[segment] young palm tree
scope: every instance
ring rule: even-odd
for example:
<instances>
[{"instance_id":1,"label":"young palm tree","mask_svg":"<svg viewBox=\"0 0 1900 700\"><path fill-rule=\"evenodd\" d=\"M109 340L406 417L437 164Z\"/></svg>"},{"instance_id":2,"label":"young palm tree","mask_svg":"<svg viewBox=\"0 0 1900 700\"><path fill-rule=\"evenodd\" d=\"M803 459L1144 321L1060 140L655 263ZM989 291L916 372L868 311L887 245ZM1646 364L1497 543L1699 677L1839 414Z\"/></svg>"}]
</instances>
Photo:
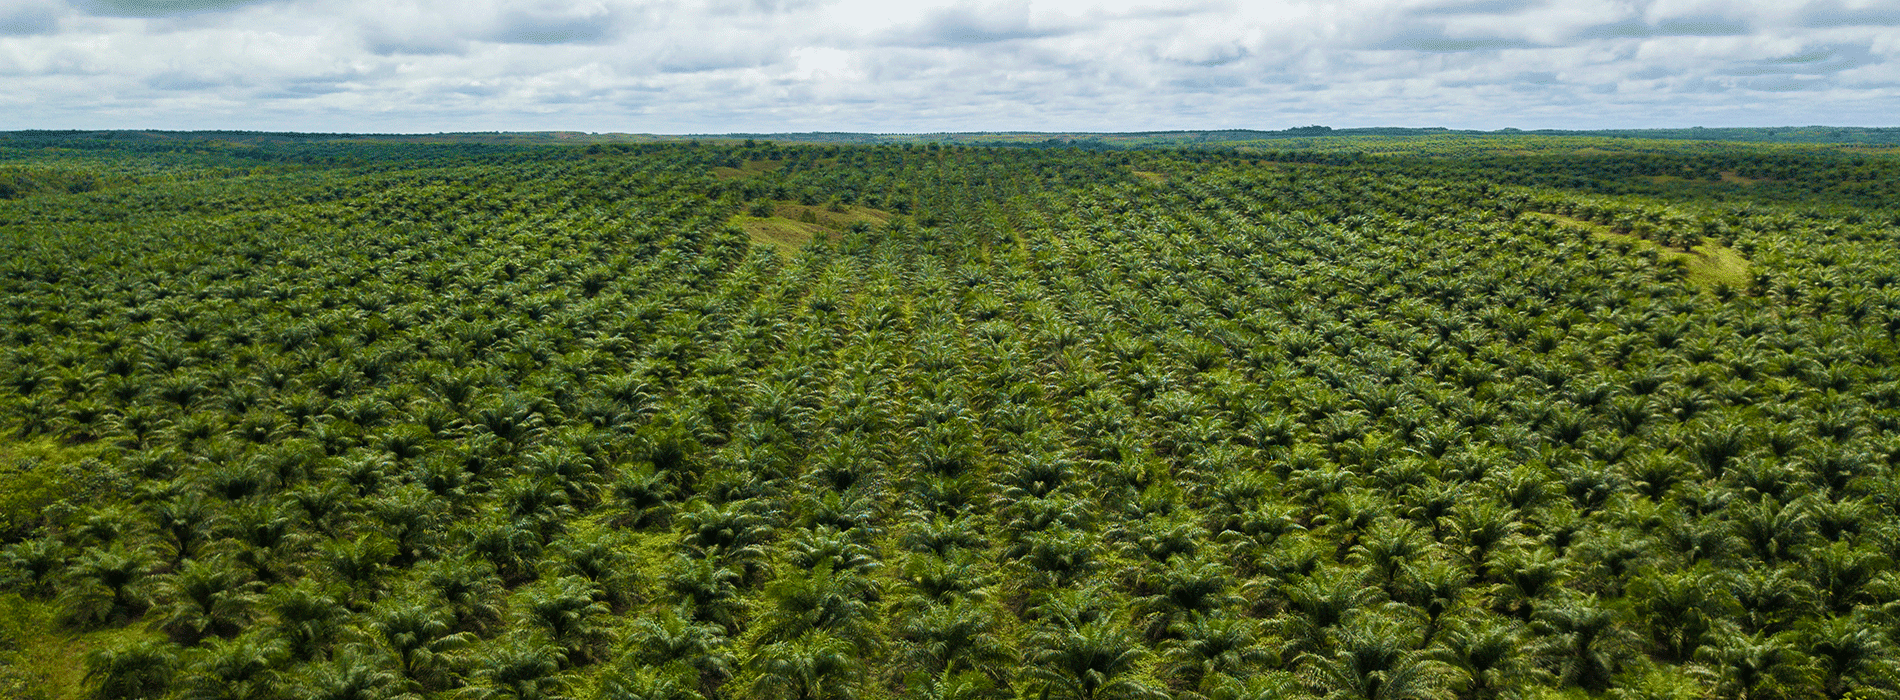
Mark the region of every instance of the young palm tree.
<instances>
[{"instance_id":1,"label":"young palm tree","mask_svg":"<svg viewBox=\"0 0 1900 700\"><path fill-rule=\"evenodd\" d=\"M1447 629L1434 655L1454 672L1454 680L1450 686L1462 696L1482 700L1504 697L1541 679L1541 674L1522 652L1525 642L1523 624L1484 619L1480 618Z\"/></svg>"},{"instance_id":2,"label":"young palm tree","mask_svg":"<svg viewBox=\"0 0 1900 700\"><path fill-rule=\"evenodd\" d=\"M373 611L367 627L396 657L400 672L411 689L429 692L444 689L453 677L460 660L456 653L470 645L472 634L454 631L455 619L451 613L433 604L404 597L392 597Z\"/></svg>"},{"instance_id":3,"label":"young palm tree","mask_svg":"<svg viewBox=\"0 0 1900 700\"><path fill-rule=\"evenodd\" d=\"M1164 692L1136 678L1135 673L1150 654L1128 630L1112 620L1104 618L1077 627L1048 630L1035 636L1028 666L1023 672L1024 681L1041 689L1042 697L1056 697L1074 700L1143 700L1165 697Z\"/></svg>"},{"instance_id":4,"label":"young palm tree","mask_svg":"<svg viewBox=\"0 0 1900 700\"><path fill-rule=\"evenodd\" d=\"M1340 571L1333 570L1300 577L1282 587L1281 593L1286 599L1290 614L1283 620L1280 635L1287 640L1286 652L1293 654L1317 652L1323 648L1328 634L1345 621L1350 614L1375 602L1379 598L1376 590L1359 585Z\"/></svg>"},{"instance_id":5,"label":"young palm tree","mask_svg":"<svg viewBox=\"0 0 1900 700\"><path fill-rule=\"evenodd\" d=\"M1210 681L1250 677L1275 659L1275 654L1259 640L1259 624L1249 619L1225 615L1197 616L1175 625L1174 637L1164 644L1162 655L1172 673L1183 684L1206 692L1211 688Z\"/></svg>"},{"instance_id":6,"label":"young palm tree","mask_svg":"<svg viewBox=\"0 0 1900 700\"><path fill-rule=\"evenodd\" d=\"M911 652L914 663L932 677L962 670L998 669L1008 667L1015 659L1014 651L997 636L996 621L990 611L978 603L959 597L952 597L946 603L930 605L912 616L909 621L900 626L900 634L912 640L915 645Z\"/></svg>"},{"instance_id":7,"label":"young palm tree","mask_svg":"<svg viewBox=\"0 0 1900 700\"><path fill-rule=\"evenodd\" d=\"M352 654L344 654L330 661L309 666L288 683L296 688L298 700L394 700L403 697L400 681L402 676L395 671L378 665L376 661Z\"/></svg>"},{"instance_id":8,"label":"young palm tree","mask_svg":"<svg viewBox=\"0 0 1900 700\"><path fill-rule=\"evenodd\" d=\"M737 583L743 576L741 572L721 565L712 559L696 558L683 555L676 556L663 579L666 588L679 598L682 608L692 619L720 625L730 631L737 626L743 607L738 599Z\"/></svg>"},{"instance_id":9,"label":"young palm tree","mask_svg":"<svg viewBox=\"0 0 1900 700\"><path fill-rule=\"evenodd\" d=\"M0 551L0 562L4 562L6 574L0 578L0 582L32 596L42 596L52 592L56 575L66 564L67 550L59 540L52 537L38 537L13 544Z\"/></svg>"},{"instance_id":10,"label":"young palm tree","mask_svg":"<svg viewBox=\"0 0 1900 700\"><path fill-rule=\"evenodd\" d=\"M86 624L123 624L143 613L150 604L146 579L153 566L150 555L143 550L127 546L123 543L115 543L106 548L89 547L76 557L69 570L69 583L61 593L62 607L77 620Z\"/></svg>"},{"instance_id":11,"label":"young palm tree","mask_svg":"<svg viewBox=\"0 0 1900 700\"><path fill-rule=\"evenodd\" d=\"M1740 700L1771 700L1806 697L1818 690L1821 680L1812 665L1784 640L1760 635L1731 634L1699 650L1697 659L1703 666L1703 674L1714 683L1717 693Z\"/></svg>"},{"instance_id":12,"label":"young palm tree","mask_svg":"<svg viewBox=\"0 0 1900 700\"><path fill-rule=\"evenodd\" d=\"M627 654L631 662L651 666L664 666L682 664L693 669L696 677L693 684L704 692L709 692L732 675L736 664L728 650L725 630L718 625L693 622L673 608L665 608L658 613L640 617L629 634Z\"/></svg>"},{"instance_id":13,"label":"young palm tree","mask_svg":"<svg viewBox=\"0 0 1900 700\"><path fill-rule=\"evenodd\" d=\"M860 652L868 652L876 646L877 638L872 623L877 613L878 590L874 581L852 571L834 571L827 563L810 570L786 573L766 586L765 597L770 604L759 616L756 623L763 644L788 641L814 632L822 632L856 645Z\"/></svg>"},{"instance_id":14,"label":"young palm tree","mask_svg":"<svg viewBox=\"0 0 1900 700\"><path fill-rule=\"evenodd\" d=\"M329 657L332 646L342 631L348 611L337 599L337 591L326 587L314 579L306 579L295 584L281 584L266 592L263 597L264 607L274 615L275 623L269 628L272 635L283 643L284 650L293 660L306 661Z\"/></svg>"},{"instance_id":15,"label":"young palm tree","mask_svg":"<svg viewBox=\"0 0 1900 700\"><path fill-rule=\"evenodd\" d=\"M228 639L240 633L252 617L252 611L259 600L256 582L243 580L240 570L221 560L201 561L187 558L174 573L161 577L158 585L160 604L153 612L160 626L179 644L192 647L209 635Z\"/></svg>"},{"instance_id":16,"label":"young palm tree","mask_svg":"<svg viewBox=\"0 0 1900 700\"><path fill-rule=\"evenodd\" d=\"M610 613L609 607L596 599L599 589L589 580L573 576L564 576L523 588L520 607L527 620L547 633L549 641L564 651L565 665L581 665L595 660L595 652L606 634L600 619Z\"/></svg>"},{"instance_id":17,"label":"young palm tree","mask_svg":"<svg viewBox=\"0 0 1900 700\"><path fill-rule=\"evenodd\" d=\"M864 664L852 643L822 632L816 632L787 640L766 644L749 664L757 675L752 688L757 697L779 700L852 700L859 695L858 685L863 673Z\"/></svg>"},{"instance_id":18,"label":"young palm tree","mask_svg":"<svg viewBox=\"0 0 1900 700\"><path fill-rule=\"evenodd\" d=\"M1842 616L1824 619L1806 625L1800 634L1801 645L1811 656L1819 673L1821 690L1829 700L1840 700L1851 690L1862 689L1870 696L1878 697L1874 689L1890 694L1900 690L1896 685L1900 665L1886 640L1873 625L1858 616Z\"/></svg>"},{"instance_id":19,"label":"young palm tree","mask_svg":"<svg viewBox=\"0 0 1900 700\"><path fill-rule=\"evenodd\" d=\"M159 700L168 694L180 663L179 648L163 642L145 642L121 648L104 648L92 650L86 658L86 681L92 686L91 697L101 700Z\"/></svg>"},{"instance_id":20,"label":"young palm tree","mask_svg":"<svg viewBox=\"0 0 1900 700\"><path fill-rule=\"evenodd\" d=\"M1653 651L1665 660L1678 663L1690 660L1714 630L1716 621L1723 617L1725 601L1720 597L1722 577L1706 573L1658 573L1642 576L1630 584L1628 595L1638 616L1647 628Z\"/></svg>"},{"instance_id":21,"label":"young palm tree","mask_svg":"<svg viewBox=\"0 0 1900 700\"><path fill-rule=\"evenodd\" d=\"M1150 577L1144 587L1155 592L1136 600L1135 609L1145 620L1149 638L1158 639L1171 634L1173 626L1197 616L1213 614L1242 600L1228 591L1232 586L1232 578L1227 568L1216 561L1191 561L1184 557L1176 557L1167 568Z\"/></svg>"},{"instance_id":22,"label":"young palm tree","mask_svg":"<svg viewBox=\"0 0 1900 700\"><path fill-rule=\"evenodd\" d=\"M181 697L191 700L254 700L273 697L282 690L283 675L281 668L289 656L285 647L279 640L267 640L254 635L245 635L231 640L213 639L205 646L189 655L181 680Z\"/></svg>"},{"instance_id":23,"label":"young palm tree","mask_svg":"<svg viewBox=\"0 0 1900 700\"><path fill-rule=\"evenodd\" d=\"M693 689L698 680L689 676L684 677L674 669L630 664L604 674L597 695L600 700L704 700L705 695Z\"/></svg>"},{"instance_id":24,"label":"young palm tree","mask_svg":"<svg viewBox=\"0 0 1900 700\"><path fill-rule=\"evenodd\" d=\"M1581 687L1592 692L1603 692L1610 687L1613 677L1631 659L1634 636L1619 625L1615 612L1590 597L1562 602L1538 610L1532 629L1540 636L1542 656L1547 668L1564 685Z\"/></svg>"},{"instance_id":25,"label":"young palm tree","mask_svg":"<svg viewBox=\"0 0 1900 700\"><path fill-rule=\"evenodd\" d=\"M560 673L564 655L558 646L540 637L521 635L498 641L477 663L474 678L477 682L465 691L472 697L487 700L569 700L565 694L570 679Z\"/></svg>"},{"instance_id":26,"label":"young palm tree","mask_svg":"<svg viewBox=\"0 0 1900 700\"><path fill-rule=\"evenodd\" d=\"M1301 655L1298 661L1308 685L1330 699L1377 700L1434 700L1445 696L1446 673L1442 666L1423 650L1407 650L1403 641L1405 635L1391 622L1365 614L1342 629L1333 644L1330 654L1310 653Z\"/></svg>"}]
</instances>

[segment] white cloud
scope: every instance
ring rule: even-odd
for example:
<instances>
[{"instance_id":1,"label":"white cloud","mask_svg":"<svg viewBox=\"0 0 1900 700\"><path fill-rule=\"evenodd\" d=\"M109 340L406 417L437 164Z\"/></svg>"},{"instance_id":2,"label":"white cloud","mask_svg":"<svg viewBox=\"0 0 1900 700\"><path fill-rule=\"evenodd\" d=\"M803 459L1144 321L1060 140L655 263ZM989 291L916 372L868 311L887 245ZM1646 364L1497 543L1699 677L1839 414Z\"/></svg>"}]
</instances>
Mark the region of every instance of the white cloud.
<instances>
[{"instance_id":1,"label":"white cloud","mask_svg":"<svg viewBox=\"0 0 1900 700\"><path fill-rule=\"evenodd\" d=\"M1089 130L1225 127L1278 128L1302 124L1581 127L1838 123L1889 126L1900 111L1894 5L1874 1L1748 2L1741 0L1375 0L1246 2L891 2L866 0L15 0L0 9L0 128L216 128L409 131L524 129L680 132L840 130L913 131L998 129Z\"/></svg>"}]
</instances>

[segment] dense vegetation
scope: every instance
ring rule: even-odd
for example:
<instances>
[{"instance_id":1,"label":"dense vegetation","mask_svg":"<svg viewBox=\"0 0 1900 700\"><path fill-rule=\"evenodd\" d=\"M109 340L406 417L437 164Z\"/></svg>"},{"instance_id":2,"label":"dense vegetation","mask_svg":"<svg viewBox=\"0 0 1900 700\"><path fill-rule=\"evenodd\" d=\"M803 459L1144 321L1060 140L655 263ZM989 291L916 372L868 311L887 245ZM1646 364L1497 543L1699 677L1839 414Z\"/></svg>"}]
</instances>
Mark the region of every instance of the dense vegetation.
<instances>
[{"instance_id":1,"label":"dense vegetation","mask_svg":"<svg viewBox=\"0 0 1900 700\"><path fill-rule=\"evenodd\" d=\"M1335 158L1322 151L1147 151L744 144L636 144L548 147L360 143L135 145L70 134L0 143L0 171L25 183L0 209L0 691L27 698L1066 698L1878 698L1899 695L1900 409L1900 232L1887 158L1784 150ZM815 233L801 247L754 240L764 231Z\"/></svg>"}]
</instances>

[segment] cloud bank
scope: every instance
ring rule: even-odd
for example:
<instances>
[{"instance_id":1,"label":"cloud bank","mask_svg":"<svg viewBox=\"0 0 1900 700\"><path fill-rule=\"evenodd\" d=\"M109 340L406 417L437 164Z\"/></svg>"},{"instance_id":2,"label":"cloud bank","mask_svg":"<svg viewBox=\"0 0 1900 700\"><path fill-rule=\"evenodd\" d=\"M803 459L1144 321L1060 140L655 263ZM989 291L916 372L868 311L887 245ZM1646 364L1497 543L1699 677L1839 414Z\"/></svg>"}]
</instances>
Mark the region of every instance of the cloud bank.
<instances>
[{"instance_id":1,"label":"cloud bank","mask_svg":"<svg viewBox=\"0 0 1900 700\"><path fill-rule=\"evenodd\" d=\"M1558 128L1827 124L1893 127L1900 106L1900 3L1862 0L1795 2L1720 0L1346 0L1342 2L890 2L858 0L7 0L0 16L0 128L141 128L336 131L578 130L682 133L807 131L1130 130L1185 128L1281 128L1306 124Z\"/></svg>"}]
</instances>

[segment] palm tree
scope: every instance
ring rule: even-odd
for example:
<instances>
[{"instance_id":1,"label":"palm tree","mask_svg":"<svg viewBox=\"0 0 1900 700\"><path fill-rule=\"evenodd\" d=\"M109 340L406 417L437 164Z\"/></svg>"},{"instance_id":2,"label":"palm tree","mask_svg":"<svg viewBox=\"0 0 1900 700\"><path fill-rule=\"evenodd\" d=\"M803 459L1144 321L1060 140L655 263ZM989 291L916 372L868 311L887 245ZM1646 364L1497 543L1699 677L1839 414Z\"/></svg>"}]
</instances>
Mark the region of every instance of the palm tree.
<instances>
[{"instance_id":1,"label":"palm tree","mask_svg":"<svg viewBox=\"0 0 1900 700\"><path fill-rule=\"evenodd\" d=\"M202 561L187 558L174 573L160 578L160 605L153 611L160 627L170 634L175 643L192 647L208 636L217 636L229 639L239 633L251 617L251 611L259 599L255 592L256 582L244 580L238 570L222 561Z\"/></svg>"},{"instance_id":2,"label":"palm tree","mask_svg":"<svg viewBox=\"0 0 1900 700\"><path fill-rule=\"evenodd\" d=\"M869 652L877 642L871 623L878 613L873 604L879 597L875 581L850 571L835 571L826 562L809 571L794 571L783 575L766 586L765 596L771 605L759 615L756 625L761 632L759 639L762 644L788 641L813 632L823 632L856 645L860 652Z\"/></svg>"},{"instance_id":3,"label":"palm tree","mask_svg":"<svg viewBox=\"0 0 1900 700\"><path fill-rule=\"evenodd\" d=\"M623 549L624 541L610 531L591 531L583 533L574 533L555 541L552 548L561 560L561 569L590 581L598 590L602 600L617 612L623 611L634 602L637 567Z\"/></svg>"},{"instance_id":4,"label":"palm tree","mask_svg":"<svg viewBox=\"0 0 1900 700\"><path fill-rule=\"evenodd\" d=\"M1162 654L1173 674L1187 686L1207 690L1211 679L1245 678L1274 659L1275 655L1259 641L1259 624L1246 618L1223 615L1197 616L1176 624L1172 638L1164 644Z\"/></svg>"},{"instance_id":5,"label":"palm tree","mask_svg":"<svg viewBox=\"0 0 1900 700\"><path fill-rule=\"evenodd\" d=\"M275 697L279 691L282 674L280 668L289 655L280 640L262 640L252 635L246 635L230 640L215 639L189 656L180 697L190 700L261 700Z\"/></svg>"},{"instance_id":6,"label":"palm tree","mask_svg":"<svg viewBox=\"0 0 1900 700\"><path fill-rule=\"evenodd\" d=\"M1146 581L1144 587L1155 592L1137 599L1135 608L1145 620L1150 640L1169 635L1173 626L1192 617L1211 614L1241 601L1240 597L1228 592L1233 580L1226 567L1215 561L1191 561L1184 557L1177 557L1170 561L1168 567Z\"/></svg>"},{"instance_id":7,"label":"palm tree","mask_svg":"<svg viewBox=\"0 0 1900 700\"><path fill-rule=\"evenodd\" d=\"M573 576L564 576L524 588L520 608L529 622L542 628L548 635L548 641L564 650L566 665L583 664L594 660L593 650L605 638L600 619L610 613L608 606L596 599L598 588L588 580Z\"/></svg>"},{"instance_id":8,"label":"palm tree","mask_svg":"<svg viewBox=\"0 0 1900 700\"><path fill-rule=\"evenodd\" d=\"M51 592L56 573L65 567L67 551L59 540L52 537L38 537L13 544L0 551L0 562L4 562L6 572L0 582L34 596L42 596Z\"/></svg>"},{"instance_id":9,"label":"palm tree","mask_svg":"<svg viewBox=\"0 0 1900 700\"><path fill-rule=\"evenodd\" d=\"M468 549L490 566L506 586L513 587L537 577L539 557L544 543L541 532L535 529L536 522L522 522L511 519L505 519L470 526Z\"/></svg>"},{"instance_id":10,"label":"palm tree","mask_svg":"<svg viewBox=\"0 0 1900 700\"><path fill-rule=\"evenodd\" d=\"M1073 700L1142 700L1166 697L1162 691L1134 677L1136 672L1149 654L1124 627L1109 619L1103 618L1078 626L1047 630L1035 636L1028 667L1023 673L1026 681L1040 688L1044 697L1058 697Z\"/></svg>"},{"instance_id":11,"label":"palm tree","mask_svg":"<svg viewBox=\"0 0 1900 700\"><path fill-rule=\"evenodd\" d=\"M1282 588L1290 613L1282 623L1281 635L1288 641L1286 651L1294 654L1316 652L1322 649L1328 633L1346 620L1350 614L1369 605L1377 599L1377 590L1360 585L1339 571L1334 570L1301 577Z\"/></svg>"},{"instance_id":12,"label":"palm tree","mask_svg":"<svg viewBox=\"0 0 1900 700\"><path fill-rule=\"evenodd\" d=\"M194 491L153 502L150 508L161 533L168 538L175 560L182 560L195 554L197 548L203 541L213 517L213 511L203 496Z\"/></svg>"},{"instance_id":13,"label":"palm tree","mask_svg":"<svg viewBox=\"0 0 1900 700\"><path fill-rule=\"evenodd\" d=\"M1445 671L1425 650L1406 650L1403 640L1405 636L1392 622L1370 615L1362 615L1339 632L1329 654L1309 653L1299 656L1298 661L1307 684L1330 700L1434 700L1445 696Z\"/></svg>"},{"instance_id":14,"label":"palm tree","mask_svg":"<svg viewBox=\"0 0 1900 700\"><path fill-rule=\"evenodd\" d=\"M308 666L301 675L290 682L297 690L295 695L301 700L394 700L402 696L400 689L401 675L392 670L377 666L375 662L356 655L339 655L337 659Z\"/></svg>"},{"instance_id":15,"label":"palm tree","mask_svg":"<svg viewBox=\"0 0 1900 700\"><path fill-rule=\"evenodd\" d=\"M1456 507L1444 526L1458 536L1461 544L1453 551L1475 575L1489 571L1491 555L1517 532L1519 526L1515 512L1489 499L1472 499Z\"/></svg>"},{"instance_id":16,"label":"palm tree","mask_svg":"<svg viewBox=\"0 0 1900 700\"><path fill-rule=\"evenodd\" d=\"M1500 582L1494 589L1495 604L1501 611L1509 613L1522 620L1530 620L1543 600L1557 591L1560 583L1568 577L1566 561L1544 547L1517 552L1511 557L1494 562L1491 567L1492 577Z\"/></svg>"},{"instance_id":17,"label":"palm tree","mask_svg":"<svg viewBox=\"0 0 1900 700\"><path fill-rule=\"evenodd\" d=\"M1011 665L1015 658L1014 652L996 633L996 619L983 606L960 597L952 597L946 603L929 605L900 627L900 633L915 643L911 653L914 660L925 672L933 677L964 669L978 670L1003 668Z\"/></svg>"},{"instance_id":18,"label":"palm tree","mask_svg":"<svg viewBox=\"0 0 1900 700\"><path fill-rule=\"evenodd\" d=\"M343 623L348 611L337 599L337 593L311 578L293 584L282 584L267 591L263 597L264 605L275 616L275 624L270 627L271 632L284 643L285 650L292 659L306 661L328 657L333 644L343 629Z\"/></svg>"},{"instance_id":19,"label":"palm tree","mask_svg":"<svg viewBox=\"0 0 1900 700\"><path fill-rule=\"evenodd\" d=\"M1775 634L1786 630L1798 619L1814 612L1819 596L1813 587L1798 578L1792 567L1741 572L1733 576L1727 588L1742 611L1740 623L1747 634Z\"/></svg>"},{"instance_id":20,"label":"palm tree","mask_svg":"<svg viewBox=\"0 0 1900 700\"><path fill-rule=\"evenodd\" d=\"M1715 622L1723 616L1721 577L1706 573L1662 573L1658 572L1641 577L1630 584L1628 597L1634 604L1634 610L1647 628L1653 649L1665 660L1678 663L1689 661L1714 629Z\"/></svg>"},{"instance_id":21,"label":"palm tree","mask_svg":"<svg viewBox=\"0 0 1900 700\"><path fill-rule=\"evenodd\" d=\"M1841 700L1850 690L1884 686L1883 690L1890 694L1899 689L1895 687L1896 672L1900 667L1886 640L1874 626L1857 616L1838 616L1810 623L1801 632L1801 645L1811 655L1820 674L1822 691L1829 700Z\"/></svg>"},{"instance_id":22,"label":"palm tree","mask_svg":"<svg viewBox=\"0 0 1900 700\"><path fill-rule=\"evenodd\" d=\"M690 557L683 554L675 557L668 571L663 577L663 582L669 591L679 597L682 606L692 619L718 624L730 631L735 628L743 607L737 599L738 591L736 584L743 576L740 572L724 566L712 559Z\"/></svg>"},{"instance_id":23,"label":"palm tree","mask_svg":"<svg viewBox=\"0 0 1900 700\"><path fill-rule=\"evenodd\" d=\"M517 635L500 641L477 661L474 677L477 682L466 691L473 697L483 700L568 700L564 693L570 679L560 674L564 655L558 646L540 637Z\"/></svg>"},{"instance_id":24,"label":"palm tree","mask_svg":"<svg viewBox=\"0 0 1900 700\"><path fill-rule=\"evenodd\" d=\"M501 609L495 603L502 597L494 568L485 562L477 560L446 560L430 563L421 568L421 581L445 603L454 621L452 627L459 632L486 635L491 626L499 622Z\"/></svg>"},{"instance_id":25,"label":"palm tree","mask_svg":"<svg viewBox=\"0 0 1900 700\"><path fill-rule=\"evenodd\" d=\"M1548 668L1564 685L1581 687L1592 692L1603 692L1609 688L1613 677L1631 657L1634 636L1620 626L1613 611L1597 603L1593 596L1559 603L1539 610L1533 628L1541 638L1543 659Z\"/></svg>"},{"instance_id":26,"label":"palm tree","mask_svg":"<svg viewBox=\"0 0 1900 700\"><path fill-rule=\"evenodd\" d=\"M698 679L682 677L675 669L632 664L628 664L603 676L596 697L600 700L704 700L705 696L692 688Z\"/></svg>"},{"instance_id":27,"label":"palm tree","mask_svg":"<svg viewBox=\"0 0 1900 700\"><path fill-rule=\"evenodd\" d=\"M1773 700L1804 697L1819 689L1821 679L1810 664L1786 642L1778 638L1755 635L1732 634L1699 650L1697 659L1703 666L1703 674L1714 682L1716 693L1739 700Z\"/></svg>"},{"instance_id":28,"label":"palm tree","mask_svg":"<svg viewBox=\"0 0 1900 700\"><path fill-rule=\"evenodd\" d=\"M78 621L88 624L123 624L143 613L150 603L146 589L146 579L153 566L150 555L144 550L127 546L123 543L115 543L106 548L89 547L76 558L70 568L70 583L61 594L62 607Z\"/></svg>"},{"instance_id":29,"label":"palm tree","mask_svg":"<svg viewBox=\"0 0 1900 700\"><path fill-rule=\"evenodd\" d=\"M858 696L857 685L862 675L863 663L857 656L854 644L822 632L816 632L787 640L766 644L749 664L757 675L751 689L757 696L774 700L852 700Z\"/></svg>"},{"instance_id":30,"label":"palm tree","mask_svg":"<svg viewBox=\"0 0 1900 700\"><path fill-rule=\"evenodd\" d=\"M469 646L472 634L454 631L454 617L447 611L430 603L399 597L390 599L372 611L367 628L397 656L400 674L408 680L411 687L426 692L445 688L457 665L456 652Z\"/></svg>"},{"instance_id":31,"label":"palm tree","mask_svg":"<svg viewBox=\"0 0 1900 700\"><path fill-rule=\"evenodd\" d=\"M1481 700L1490 700L1527 686L1540 675L1521 652L1524 645L1523 627L1520 623L1479 619L1452 627L1443 636L1435 656L1456 674L1451 686L1460 696Z\"/></svg>"},{"instance_id":32,"label":"palm tree","mask_svg":"<svg viewBox=\"0 0 1900 700\"><path fill-rule=\"evenodd\" d=\"M732 675L735 663L727 649L725 630L718 625L693 622L674 608L664 608L657 614L644 616L636 620L628 641L629 655L633 662L653 666L682 664L696 670L696 685L704 692L708 692Z\"/></svg>"},{"instance_id":33,"label":"palm tree","mask_svg":"<svg viewBox=\"0 0 1900 700\"><path fill-rule=\"evenodd\" d=\"M98 648L89 653L86 659L86 681L92 685L91 697L100 700L157 700L167 695L179 666L179 649L169 643L148 641L120 648Z\"/></svg>"},{"instance_id":34,"label":"palm tree","mask_svg":"<svg viewBox=\"0 0 1900 700\"><path fill-rule=\"evenodd\" d=\"M910 675L905 679L907 696L924 700L979 700L998 697L998 691L993 680L985 674L975 671L952 672L947 670L939 674L931 675L919 672Z\"/></svg>"},{"instance_id":35,"label":"palm tree","mask_svg":"<svg viewBox=\"0 0 1900 700\"><path fill-rule=\"evenodd\" d=\"M304 541L305 536L297 531L294 520L279 505L264 503L246 503L233 509L218 529L225 538L219 544L219 551L228 551L239 563L252 570L258 580L268 584L275 583L285 577L287 564L285 553Z\"/></svg>"},{"instance_id":36,"label":"palm tree","mask_svg":"<svg viewBox=\"0 0 1900 700\"><path fill-rule=\"evenodd\" d=\"M1465 569L1439 560L1429 560L1418 566L1405 564L1401 575L1396 598L1406 603L1412 611L1422 614L1425 618L1424 641L1429 644L1435 640L1447 616L1462 607L1464 594L1470 585L1470 575Z\"/></svg>"},{"instance_id":37,"label":"palm tree","mask_svg":"<svg viewBox=\"0 0 1900 700\"><path fill-rule=\"evenodd\" d=\"M397 554L398 548L395 542L377 532L367 532L352 539L337 539L318 545L318 555L339 581L351 587L353 594L348 597L348 601L359 606L373 602L381 592L381 579L389 568L389 563Z\"/></svg>"}]
</instances>

